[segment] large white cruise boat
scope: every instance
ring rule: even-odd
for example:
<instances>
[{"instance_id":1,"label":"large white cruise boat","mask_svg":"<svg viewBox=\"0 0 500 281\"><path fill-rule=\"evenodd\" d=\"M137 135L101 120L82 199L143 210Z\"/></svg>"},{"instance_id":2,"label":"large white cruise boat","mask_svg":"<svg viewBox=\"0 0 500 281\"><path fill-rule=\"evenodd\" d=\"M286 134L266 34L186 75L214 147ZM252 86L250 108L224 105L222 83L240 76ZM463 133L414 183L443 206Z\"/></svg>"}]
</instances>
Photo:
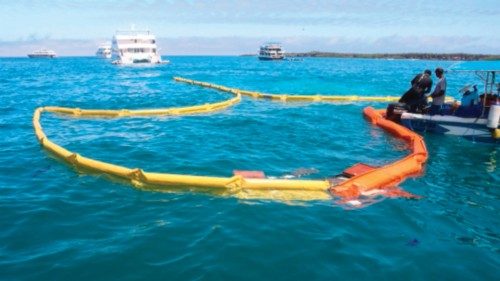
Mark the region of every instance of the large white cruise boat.
<instances>
[{"instance_id":1,"label":"large white cruise boat","mask_svg":"<svg viewBox=\"0 0 500 281\"><path fill-rule=\"evenodd\" d=\"M56 57L56 53L54 51L45 49L42 49L35 51L29 54L28 55L29 58L52 58Z\"/></svg>"},{"instance_id":2,"label":"large white cruise boat","mask_svg":"<svg viewBox=\"0 0 500 281\"><path fill-rule=\"evenodd\" d=\"M269 43L262 45L260 48L259 55L259 59L262 60L280 60L284 59L284 52L282 49L281 45L278 43Z\"/></svg>"},{"instance_id":3,"label":"large white cruise boat","mask_svg":"<svg viewBox=\"0 0 500 281\"><path fill-rule=\"evenodd\" d=\"M150 31L130 30L128 31L117 31L112 40L112 56L114 64L127 64L144 63L155 64L162 63L162 61L157 48L155 36Z\"/></svg>"},{"instance_id":4,"label":"large white cruise boat","mask_svg":"<svg viewBox=\"0 0 500 281\"><path fill-rule=\"evenodd\" d=\"M110 59L111 57L111 45L108 43L104 43L100 45L99 45L98 49L96 53L96 56L100 58Z\"/></svg>"}]
</instances>

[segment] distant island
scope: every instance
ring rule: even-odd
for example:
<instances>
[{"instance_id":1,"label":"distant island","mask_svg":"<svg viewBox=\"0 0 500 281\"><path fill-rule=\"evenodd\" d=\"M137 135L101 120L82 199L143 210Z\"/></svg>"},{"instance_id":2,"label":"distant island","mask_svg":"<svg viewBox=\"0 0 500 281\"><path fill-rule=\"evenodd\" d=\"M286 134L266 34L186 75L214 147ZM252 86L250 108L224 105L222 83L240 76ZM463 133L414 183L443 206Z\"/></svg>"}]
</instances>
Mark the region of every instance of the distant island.
<instances>
[{"instance_id":1,"label":"distant island","mask_svg":"<svg viewBox=\"0 0 500 281\"><path fill-rule=\"evenodd\" d=\"M500 60L500 55L477 54L455 53L378 53L374 54L354 53L321 52L319 51L310 51L312 52L296 53L285 53L286 57L309 57L332 58L358 58L381 59L404 59L439 60L469 61L480 60ZM251 54L241 55L244 56L256 56Z\"/></svg>"}]
</instances>

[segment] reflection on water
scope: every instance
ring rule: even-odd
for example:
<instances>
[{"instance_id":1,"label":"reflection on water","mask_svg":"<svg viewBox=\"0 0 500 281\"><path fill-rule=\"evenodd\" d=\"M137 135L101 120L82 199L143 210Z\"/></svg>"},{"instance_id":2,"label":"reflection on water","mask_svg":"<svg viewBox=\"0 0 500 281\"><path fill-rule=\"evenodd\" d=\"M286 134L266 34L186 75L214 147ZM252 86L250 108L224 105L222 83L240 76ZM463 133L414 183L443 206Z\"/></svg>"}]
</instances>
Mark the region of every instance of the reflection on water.
<instances>
[{"instance_id":1,"label":"reflection on water","mask_svg":"<svg viewBox=\"0 0 500 281\"><path fill-rule=\"evenodd\" d=\"M497 161L497 149L493 150L492 151L490 154L489 160L485 162L486 166L486 171L490 173L494 173L496 171Z\"/></svg>"}]
</instances>

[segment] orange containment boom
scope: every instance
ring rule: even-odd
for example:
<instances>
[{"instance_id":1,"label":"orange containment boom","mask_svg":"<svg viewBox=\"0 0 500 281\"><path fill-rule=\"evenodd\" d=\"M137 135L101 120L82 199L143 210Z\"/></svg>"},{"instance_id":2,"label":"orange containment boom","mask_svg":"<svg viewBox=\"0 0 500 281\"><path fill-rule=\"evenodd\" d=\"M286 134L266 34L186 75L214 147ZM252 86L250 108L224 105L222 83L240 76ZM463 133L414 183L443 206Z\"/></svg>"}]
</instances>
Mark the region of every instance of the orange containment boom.
<instances>
[{"instance_id":1,"label":"orange containment boom","mask_svg":"<svg viewBox=\"0 0 500 281\"><path fill-rule=\"evenodd\" d=\"M367 172L356 175L337 185L330 188L332 194L340 197L344 200L350 200L358 198L361 196L377 192L390 197L395 197L418 198L415 195L396 188L396 185L408 177L417 175L421 173L423 169L423 165L426 161L428 157L427 150L423 138L416 133L396 123L384 118L384 110L376 110L371 107L366 107L363 112L366 118L374 124L380 127L406 142L413 153L400 160L381 167L369 170Z\"/></svg>"}]
</instances>

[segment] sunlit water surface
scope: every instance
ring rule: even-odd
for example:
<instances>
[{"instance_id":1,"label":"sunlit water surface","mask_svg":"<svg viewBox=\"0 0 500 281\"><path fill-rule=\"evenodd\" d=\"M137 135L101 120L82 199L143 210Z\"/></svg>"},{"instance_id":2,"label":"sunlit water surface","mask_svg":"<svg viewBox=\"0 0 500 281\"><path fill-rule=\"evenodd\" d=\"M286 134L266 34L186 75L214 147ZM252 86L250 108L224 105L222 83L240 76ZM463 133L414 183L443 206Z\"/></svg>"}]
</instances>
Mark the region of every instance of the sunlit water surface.
<instances>
[{"instance_id":1,"label":"sunlit water surface","mask_svg":"<svg viewBox=\"0 0 500 281\"><path fill-rule=\"evenodd\" d=\"M246 200L193 192L166 193L140 190L104 176L81 173L55 159L40 147L33 133L31 119L35 107L48 105L109 109L127 108L134 109L195 105L224 100L230 95L175 82L171 78L177 76L246 89L274 93L318 94L401 95L407 88L412 77L425 68L450 67L455 62L343 59L307 59L303 61L259 62L255 57L170 57L171 64L148 67L119 67L97 58L59 58L51 60L0 59L0 169L0 280L263 280L372 279L401 280L498 280L500 260L499 192L500 180L498 146L480 144L454 137L424 134L430 156L424 176L402 182L403 189L422 196L421 200L387 199L361 209L346 209L335 204L334 200L305 202L280 202L269 200ZM140 167L148 171L217 176L230 176L233 170L263 170L266 175L280 177L302 167L319 170L306 178L323 178L333 175L358 162L382 166L407 154L403 144L362 118L364 106L385 107L383 103L318 104L269 102L245 98L236 106L218 113L194 116L115 119L77 119L47 114L41 119L45 132L54 141L85 156L130 167ZM448 73L449 94L454 96L463 84L475 81L472 75ZM488 69L487 63L476 63Z\"/></svg>"}]
</instances>

